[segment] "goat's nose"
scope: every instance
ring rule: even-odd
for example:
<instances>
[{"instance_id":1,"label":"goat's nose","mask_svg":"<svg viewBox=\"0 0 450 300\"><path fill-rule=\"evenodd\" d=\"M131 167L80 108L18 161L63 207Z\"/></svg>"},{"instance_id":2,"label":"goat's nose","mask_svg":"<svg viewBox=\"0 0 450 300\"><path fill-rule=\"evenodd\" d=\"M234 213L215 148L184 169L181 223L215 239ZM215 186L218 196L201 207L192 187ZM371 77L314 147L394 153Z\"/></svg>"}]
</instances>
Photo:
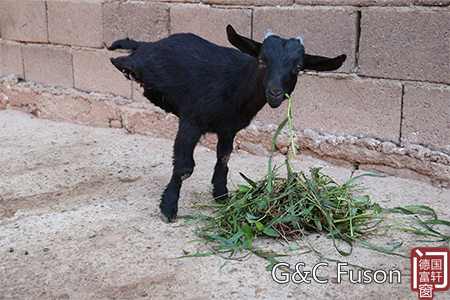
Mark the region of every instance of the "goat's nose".
<instances>
[{"instance_id":1,"label":"goat's nose","mask_svg":"<svg viewBox=\"0 0 450 300\"><path fill-rule=\"evenodd\" d=\"M280 89L270 89L269 92L272 97L279 97L282 95L283 91Z\"/></svg>"}]
</instances>

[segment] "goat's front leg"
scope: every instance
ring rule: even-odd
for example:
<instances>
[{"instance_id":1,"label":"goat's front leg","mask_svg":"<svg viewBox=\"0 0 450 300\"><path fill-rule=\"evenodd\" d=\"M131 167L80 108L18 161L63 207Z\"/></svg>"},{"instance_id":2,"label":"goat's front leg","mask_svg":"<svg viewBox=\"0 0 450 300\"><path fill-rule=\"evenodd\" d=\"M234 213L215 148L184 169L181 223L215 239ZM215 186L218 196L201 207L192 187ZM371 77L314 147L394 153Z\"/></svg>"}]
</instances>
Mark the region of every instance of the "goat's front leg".
<instances>
[{"instance_id":1,"label":"goat's front leg","mask_svg":"<svg viewBox=\"0 0 450 300\"><path fill-rule=\"evenodd\" d=\"M160 208L163 215L162 217L165 222L173 222L176 217L178 209L178 203L180 190L182 185L182 181L190 177L193 172L195 165L193 154L196 145L201 136L201 133L199 128L190 124L180 122L178 131L174 145L173 170L171 180L166 188L161 200Z\"/></svg>"},{"instance_id":2,"label":"goat's front leg","mask_svg":"<svg viewBox=\"0 0 450 300\"><path fill-rule=\"evenodd\" d=\"M217 146L217 162L215 166L214 174L212 179L213 189L213 195L217 202L221 202L227 199L228 197L227 181L228 167L227 165L233 148L234 135L228 135L226 136L222 135L218 135L219 140Z\"/></svg>"}]
</instances>

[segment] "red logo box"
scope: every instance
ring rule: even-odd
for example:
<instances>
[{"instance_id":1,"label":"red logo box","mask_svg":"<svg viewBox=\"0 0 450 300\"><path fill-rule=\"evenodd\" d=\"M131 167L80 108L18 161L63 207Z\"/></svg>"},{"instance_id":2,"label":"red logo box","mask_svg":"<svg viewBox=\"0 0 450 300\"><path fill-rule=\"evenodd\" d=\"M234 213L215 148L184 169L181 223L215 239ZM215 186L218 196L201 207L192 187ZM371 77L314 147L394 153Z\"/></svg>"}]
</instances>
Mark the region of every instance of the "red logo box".
<instances>
[{"instance_id":1,"label":"red logo box","mask_svg":"<svg viewBox=\"0 0 450 300\"><path fill-rule=\"evenodd\" d=\"M417 292L420 300L426 300L433 299L433 293L437 291L447 291L450 287L450 251L448 248L440 247L418 247L411 250L411 290Z\"/></svg>"}]
</instances>

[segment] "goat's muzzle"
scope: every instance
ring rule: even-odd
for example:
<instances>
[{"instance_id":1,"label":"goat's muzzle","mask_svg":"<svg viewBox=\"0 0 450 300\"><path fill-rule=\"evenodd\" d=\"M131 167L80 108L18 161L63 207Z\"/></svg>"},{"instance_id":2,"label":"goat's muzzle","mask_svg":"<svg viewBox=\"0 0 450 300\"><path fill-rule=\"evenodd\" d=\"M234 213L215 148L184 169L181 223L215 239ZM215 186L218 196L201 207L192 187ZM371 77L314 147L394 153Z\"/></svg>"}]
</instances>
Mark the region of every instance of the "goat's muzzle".
<instances>
[{"instance_id":1,"label":"goat's muzzle","mask_svg":"<svg viewBox=\"0 0 450 300\"><path fill-rule=\"evenodd\" d=\"M283 90L279 89L269 89L266 94L267 100L268 103L271 108L276 108L280 106L285 99L285 96Z\"/></svg>"}]
</instances>

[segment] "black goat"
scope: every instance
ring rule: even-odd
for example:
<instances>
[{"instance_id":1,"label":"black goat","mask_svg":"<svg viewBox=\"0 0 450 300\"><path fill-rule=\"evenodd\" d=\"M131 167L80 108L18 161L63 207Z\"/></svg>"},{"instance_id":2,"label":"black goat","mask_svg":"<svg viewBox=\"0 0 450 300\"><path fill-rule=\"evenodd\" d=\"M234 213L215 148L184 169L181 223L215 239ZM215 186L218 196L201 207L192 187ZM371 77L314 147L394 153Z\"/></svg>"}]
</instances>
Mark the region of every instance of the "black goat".
<instances>
[{"instance_id":1,"label":"black goat","mask_svg":"<svg viewBox=\"0 0 450 300\"><path fill-rule=\"evenodd\" d=\"M193 34L175 34L154 43L145 43L127 39L114 42L108 50L123 49L133 50L131 55L110 59L114 66L125 74L127 78L139 82L144 89L144 95L154 104L179 117L179 127L174 146L173 173L170 182L164 192L160 205L164 221L171 222L177 217L179 194L182 182L192 174L195 164L193 156L194 149L201 136L207 132L212 132L218 134L217 159L212 180L214 197L221 202L227 198L228 192L226 185L228 169L227 165L233 146L233 141L237 132L246 127L261 108L267 103L273 108L279 107L287 95L293 91L300 71L305 69L325 71L338 69L346 59L346 54L333 59L305 54L303 44L304 36L287 40L276 36L268 30L263 44L237 34L232 26L228 25L227 32L229 42L240 50L215 45Z\"/></svg>"}]
</instances>

